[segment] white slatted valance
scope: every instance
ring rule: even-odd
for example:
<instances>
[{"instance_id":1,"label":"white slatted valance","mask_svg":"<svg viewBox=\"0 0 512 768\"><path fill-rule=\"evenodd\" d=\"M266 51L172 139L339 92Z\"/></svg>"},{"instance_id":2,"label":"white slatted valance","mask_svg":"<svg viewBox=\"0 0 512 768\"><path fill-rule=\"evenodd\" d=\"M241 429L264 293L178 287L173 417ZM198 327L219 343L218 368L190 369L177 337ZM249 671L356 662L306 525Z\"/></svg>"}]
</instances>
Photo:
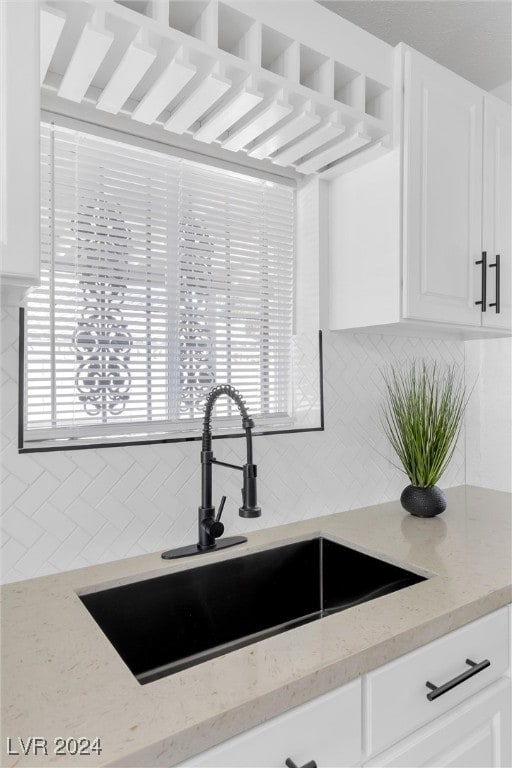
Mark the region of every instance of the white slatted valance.
<instances>
[{"instance_id":1,"label":"white slatted valance","mask_svg":"<svg viewBox=\"0 0 512 768\"><path fill-rule=\"evenodd\" d=\"M216 168L53 125L41 125L42 184L41 227L41 286L30 291L25 310L24 447L108 441L117 442L197 436L206 394L215 383L229 383L240 390L259 429L283 429L291 420L291 344L293 303L294 189L288 186ZM219 399L216 412L221 428L238 431L238 419L229 399Z\"/></svg>"}]
</instances>

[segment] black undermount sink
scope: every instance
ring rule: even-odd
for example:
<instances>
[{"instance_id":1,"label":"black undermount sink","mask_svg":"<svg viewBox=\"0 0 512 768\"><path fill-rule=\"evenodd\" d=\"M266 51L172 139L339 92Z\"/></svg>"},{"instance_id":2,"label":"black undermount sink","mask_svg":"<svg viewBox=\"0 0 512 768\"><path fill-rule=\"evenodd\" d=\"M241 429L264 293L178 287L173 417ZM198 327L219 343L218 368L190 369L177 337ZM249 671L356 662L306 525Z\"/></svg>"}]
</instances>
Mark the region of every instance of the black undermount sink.
<instances>
[{"instance_id":1,"label":"black undermount sink","mask_svg":"<svg viewBox=\"0 0 512 768\"><path fill-rule=\"evenodd\" d=\"M139 682L144 684L273 635L423 581L424 577L324 538L318 537L129 584L81 595L81 600Z\"/></svg>"}]
</instances>

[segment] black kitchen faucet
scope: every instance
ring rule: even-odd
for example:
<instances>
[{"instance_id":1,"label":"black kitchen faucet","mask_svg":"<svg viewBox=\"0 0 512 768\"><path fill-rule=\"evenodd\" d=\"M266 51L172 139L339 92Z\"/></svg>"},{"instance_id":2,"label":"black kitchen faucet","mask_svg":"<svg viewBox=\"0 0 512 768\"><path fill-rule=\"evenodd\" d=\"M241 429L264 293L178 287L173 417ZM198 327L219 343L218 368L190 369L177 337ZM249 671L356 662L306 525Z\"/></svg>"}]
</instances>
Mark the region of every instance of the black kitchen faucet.
<instances>
[{"instance_id":1,"label":"black kitchen faucet","mask_svg":"<svg viewBox=\"0 0 512 768\"><path fill-rule=\"evenodd\" d=\"M201 504L198 510L198 523L199 535L197 544L182 547L163 552L162 558L171 559L223 549L247 541L244 536L232 536L217 542L224 532L224 524L220 521L226 497L222 497L217 514L212 502L212 465L216 464L243 471L242 504L239 510L239 515L247 519L261 516L261 509L257 504L257 466L253 463L252 442L252 430L254 423L250 417L243 399L239 392L231 385L217 385L210 390L206 401L203 425L201 459L202 481ZM220 395L227 395L236 403L241 415L246 437L246 463L242 466L220 461L214 457L212 449L211 417L214 404Z\"/></svg>"}]
</instances>

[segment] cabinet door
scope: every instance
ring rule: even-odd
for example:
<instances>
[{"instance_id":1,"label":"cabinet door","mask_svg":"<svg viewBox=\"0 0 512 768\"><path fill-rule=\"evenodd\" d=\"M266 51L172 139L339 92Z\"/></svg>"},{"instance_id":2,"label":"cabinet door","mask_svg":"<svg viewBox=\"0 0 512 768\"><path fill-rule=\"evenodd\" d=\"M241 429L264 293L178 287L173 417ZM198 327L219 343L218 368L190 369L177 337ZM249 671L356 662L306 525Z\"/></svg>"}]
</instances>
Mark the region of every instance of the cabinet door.
<instances>
[{"instance_id":1,"label":"cabinet door","mask_svg":"<svg viewBox=\"0 0 512 768\"><path fill-rule=\"evenodd\" d=\"M406 50L404 66L405 89L404 98L404 194L403 313L406 318L472 325L481 325L481 310L475 304L480 292L480 272L475 263L481 254L482 152L483 92L475 86L415 51Z\"/></svg>"},{"instance_id":2,"label":"cabinet door","mask_svg":"<svg viewBox=\"0 0 512 768\"><path fill-rule=\"evenodd\" d=\"M365 764L368 768L372 767L415 768L421 766L429 766L439 768L506 768L512 764L510 724L511 718L511 685L509 679L503 679L478 694L466 703L457 707L450 712Z\"/></svg>"},{"instance_id":3,"label":"cabinet door","mask_svg":"<svg viewBox=\"0 0 512 768\"><path fill-rule=\"evenodd\" d=\"M500 256L499 295L500 313L496 312L496 293L498 286L498 278L496 267L488 266L487 293L488 305L487 310L483 315L483 325L488 327L511 328L511 214L512 210L511 189L511 106L491 96L485 96L484 114L483 239L483 249L487 251L488 265L496 264L496 255Z\"/></svg>"},{"instance_id":4,"label":"cabinet door","mask_svg":"<svg viewBox=\"0 0 512 768\"><path fill-rule=\"evenodd\" d=\"M40 207L39 169L40 163L39 147L40 121L39 44L39 4L35 2L21 2L14 0L0 0L0 283L4 300L12 296L17 303L28 287L39 283L39 258L40 238L39 233Z\"/></svg>"},{"instance_id":5,"label":"cabinet door","mask_svg":"<svg viewBox=\"0 0 512 768\"><path fill-rule=\"evenodd\" d=\"M180 765L193 767L251 768L284 768L286 759L291 758L299 767L313 760L322 768L360 765L361 753L361 684L359 679L332 692L317 698L223 743Z\"/></svg>"}]
</instances>

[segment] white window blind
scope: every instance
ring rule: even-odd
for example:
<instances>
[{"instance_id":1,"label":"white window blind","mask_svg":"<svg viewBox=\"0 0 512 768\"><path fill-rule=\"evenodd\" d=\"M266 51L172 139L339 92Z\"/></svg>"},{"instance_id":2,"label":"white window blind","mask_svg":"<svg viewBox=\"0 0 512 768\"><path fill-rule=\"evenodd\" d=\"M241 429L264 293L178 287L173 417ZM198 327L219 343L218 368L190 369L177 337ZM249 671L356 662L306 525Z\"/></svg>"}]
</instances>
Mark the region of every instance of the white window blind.
<instances>
[{"instance_id":1,"label":"white window blind","mask_svg":"<svg viewBox=\"0 0 512 768\"><path fill-rule=\"evenodd\" d=\"M191 436L199 433L205 396L214 383L231 383L243 394L258 428L281 428L289 422L293 289L294 189L288 186L214 168L164 154L46 124L41 127L42 184L41 227L41 285L30 292L25 311L24 446L58 440L96 442ZM220 398L215 412L227 430L239 425L231 400Z\"/></svg>"}]
</instances>

